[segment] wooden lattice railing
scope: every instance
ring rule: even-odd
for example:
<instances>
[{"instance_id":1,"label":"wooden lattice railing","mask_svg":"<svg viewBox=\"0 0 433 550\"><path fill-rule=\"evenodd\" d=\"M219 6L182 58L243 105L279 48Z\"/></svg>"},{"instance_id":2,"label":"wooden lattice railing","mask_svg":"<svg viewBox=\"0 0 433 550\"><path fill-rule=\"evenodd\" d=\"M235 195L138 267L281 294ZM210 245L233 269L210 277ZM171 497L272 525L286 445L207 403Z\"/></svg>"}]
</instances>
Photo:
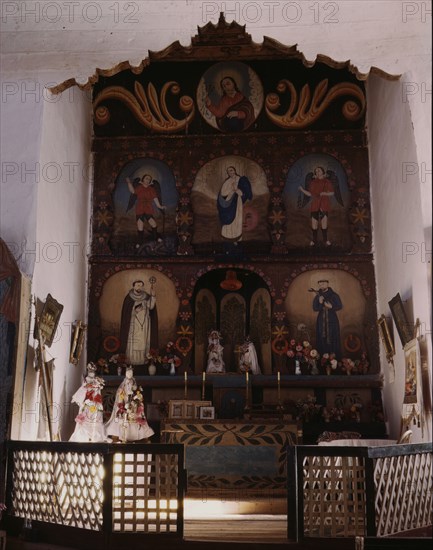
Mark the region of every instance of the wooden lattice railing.
<instances>
[{"instance_id":1,"label":"wooden lattice railing","mask_svg":"<svg viewBox=\"0 0 433 550\"><path fill-rule=\"evenodd\" d=\"M289 509L297 514L297 531L289 526L289 538L320 537L382 537L432 525L432 444L392 445L381 447L294 446L289 467L297 473L291 478L289 473Z\"/></svg>"},{"instance_id":2,"label":"wooden lattice railing","mask_svg":"<svg viewBox=\"0 0 433 550\"><path fill-rule=\"evenodd\" d=\"M8 447L8 515L46 524L90 530L106 534L117 533L168 534L183 535L183 505L185 490L184 450L182 445L142 444L128 444L124 445L32 442L9 442Z\"/></svg>"}]
</instances>

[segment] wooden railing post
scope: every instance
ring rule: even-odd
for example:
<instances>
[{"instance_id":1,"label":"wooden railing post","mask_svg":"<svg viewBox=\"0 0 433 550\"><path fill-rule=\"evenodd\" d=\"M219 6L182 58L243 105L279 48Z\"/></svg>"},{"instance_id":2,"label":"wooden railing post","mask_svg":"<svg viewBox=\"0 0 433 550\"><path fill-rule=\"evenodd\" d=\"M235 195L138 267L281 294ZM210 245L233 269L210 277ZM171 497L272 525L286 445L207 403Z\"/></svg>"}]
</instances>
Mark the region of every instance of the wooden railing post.
<instances>
[{"instance_id":1,"label":"wooden railing post","mask_svg":"<svg viewBox=\"0 0 433 550\"><path fill-rule=\"evenodd\" d=\"M102 529L104 536L104 544L105 548L110 548L110 543L113 527L113 467L114 453L108 448L103 454L104 475L103 482L103 494L102 523Z\"/></svg>"},{"instance_id":2,"label":"wooden railing post","mask_svg":"<svg viewBox=\"0 0 433 550\"><path fill-rule=\"evenodd\" d=\"M287 445L287 473L286 471L287 478L287 539L297 541L299 540L298 525L298 504L297 497L298 493L297 470L297 449L295 445Z\"/></svg>"},{"instance_id":3,"label":"wooden railing post","mask_svg":"<svg viewBox=\"0 0 433 550\"><path fill-rule=\"evenodd\" d=\"M377 530L376 520L375 503L375 499L374 466L374 460L368 456L365 459L365 480L366 488L365 486L366 494L366 536L375 538Z\"/></svg>"}]
</instances>

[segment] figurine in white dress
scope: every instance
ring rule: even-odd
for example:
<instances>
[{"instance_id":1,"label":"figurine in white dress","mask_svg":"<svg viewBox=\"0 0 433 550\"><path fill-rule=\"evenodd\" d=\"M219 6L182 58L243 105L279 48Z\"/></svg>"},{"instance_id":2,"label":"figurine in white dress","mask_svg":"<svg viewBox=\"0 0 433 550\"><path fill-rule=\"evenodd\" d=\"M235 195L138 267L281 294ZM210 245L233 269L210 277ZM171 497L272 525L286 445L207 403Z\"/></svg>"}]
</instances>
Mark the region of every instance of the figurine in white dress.
<instances>
[{"instance_id":1,"label":"figurine in white dress","mask_svg":"<svg viewBox=\"0 0 433 550\"><path fill-rule=\"evenodd\" d=\"M261 372L254 344L253 344L248 335L245 341L241 347L241 353L239 365L240 372L244 373L249 372L253 374L261 374Z\"/></svg>"},{"instance_id":2,"label":"figurine in white dress","mask_svg":"<svg viewBox=\"0 0 433 550\"><path fill-rule=\"evenodd\" d=\"M225 373L225 364L223 360L223 352L224 348L221 344L221 337L220 333L216 330L212 330L209 335L208 342L208 360L207 364L206 373L211 374L218 374Z\"/></svg>"},{"instance_id":3,"label":"figurine in white dress","mask_svg":"<svg viewBox=\"0 0 433 550\"><path fill-rule=\"evenodd\" d=\"M73 442L102 442L106 440L103 417L102 389L104 385L104 380L96 375L97 367L92 363L87 364L87 374L82 385L72 397L72 402L79 404L79 413L75 419L76 425L75 429L70 439Z\"/></svg>"},{"instance_id":4,"label":"figurine in white dress","mask_svg":"<svg viewBox=\"0 0 433 550\"><path fill-rule=\"evenodd\" d=\"M122 441L138 441L144 439L150 438L154 433L153 429L149 426L145 415L143 394L142 393L142 388L138 386L133 375L133 369L130 365L126 370L125 377L117 390L113 410L110 418L106 425L107 436L114 436Z\"/></svg>"}]
</instances>

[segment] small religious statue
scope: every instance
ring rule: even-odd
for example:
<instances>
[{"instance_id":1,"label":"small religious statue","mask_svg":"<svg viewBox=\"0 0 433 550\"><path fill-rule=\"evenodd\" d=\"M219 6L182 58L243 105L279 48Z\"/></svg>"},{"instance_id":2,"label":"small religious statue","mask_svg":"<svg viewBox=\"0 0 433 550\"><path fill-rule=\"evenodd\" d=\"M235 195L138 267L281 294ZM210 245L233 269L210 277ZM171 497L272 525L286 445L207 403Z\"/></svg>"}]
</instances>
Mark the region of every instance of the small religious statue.
<instances>
[{"instance_id":1,"label":"small religious statue","mask_svg":"<svg viewBox=\"0 0 433 550\"><path fill-rule=\"evenodd\" d=\"M128 441L137 441L149 438L155 433L148 424L145 414L142 388L138 386L135 379L132 366L128 366L126 369L125 377L117 390L113 410L110 418L106 425L107 436L111 437L113 440Z\"/></svg>"},{"instance_id":2,"label":"small religious statue","mask_svg":"<svg viewBox=\"0 0 433 550\"><path fill-rule=\"evenodd\" d=\"M76 425L75 429L70 439L73 442L101 442L106 440L106 436L103 421L103 416L102 389L104 385L104 380L96 375L97 366L91 362L87 366L87 374L82 385L72 397L72 402L79 404L79 412L75 419Z\"/></svg>"},{"instance_id":3,"label":"small religious statue","mask_svg":"<svg viewBox=\"0 0 433 550\"><path fill-rule=\"evenodd\" d=\"M176 369L180 366L182 362L179 356L175 352L175 344L171 341L169 341L166 346L165 354L162 359L162 366L164 370L168 370L170 375L176 375Z\"/></svg>"},{"instance_id":4,"label":"small religious statue","mask_svg":"<svg viewBox=\"0 0 433 550\"><path fill-rule=\"evenodd\" d=\"M211 374L218 374L225 373L225 365L223 359L223 352L224 348L221 344L221 336L218 330L212 330L209 335L208 340L208 360L207 364L206 373Z\"/></svg>"},{"instance_id":5,"label":"small religious statue","mask_svg":"<svg viewBox=\"0 0 433 550\"><path fill-rule=\"evenodd\" d=\"M248 335L240 348L241 353L239 363L239 369L241 373L249 372L253 374L262 374L259 366L256 352L255 347Z\"/></svg>"}]
</instances>

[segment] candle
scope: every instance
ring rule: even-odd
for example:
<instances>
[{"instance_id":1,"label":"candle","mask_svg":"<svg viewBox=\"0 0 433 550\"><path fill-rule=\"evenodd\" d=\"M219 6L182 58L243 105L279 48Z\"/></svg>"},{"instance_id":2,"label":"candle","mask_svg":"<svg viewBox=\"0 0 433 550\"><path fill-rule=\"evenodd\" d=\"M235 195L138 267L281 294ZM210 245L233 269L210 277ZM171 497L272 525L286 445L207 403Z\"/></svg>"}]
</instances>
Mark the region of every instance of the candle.
<instances>
[{"instance_id":1,"label":"candle","mask_svg":"<svg viewBox=\"0 0 433 550\"><path fill-rule=\"evenodd\" d=\"M204 400L205 394L205 373L203 370L202 377L202 400Z\"/></svg>"},{"instance_id":2,"label":"candle","mask_svg":"<svg viewBox=\"0 0 433 550\"><path fill-rule=\"evenodd\" d=\"M185 383L184 396L186 400L187 398L187 373L186 370L184 374Z\"/></svg>"}]
</instances>

